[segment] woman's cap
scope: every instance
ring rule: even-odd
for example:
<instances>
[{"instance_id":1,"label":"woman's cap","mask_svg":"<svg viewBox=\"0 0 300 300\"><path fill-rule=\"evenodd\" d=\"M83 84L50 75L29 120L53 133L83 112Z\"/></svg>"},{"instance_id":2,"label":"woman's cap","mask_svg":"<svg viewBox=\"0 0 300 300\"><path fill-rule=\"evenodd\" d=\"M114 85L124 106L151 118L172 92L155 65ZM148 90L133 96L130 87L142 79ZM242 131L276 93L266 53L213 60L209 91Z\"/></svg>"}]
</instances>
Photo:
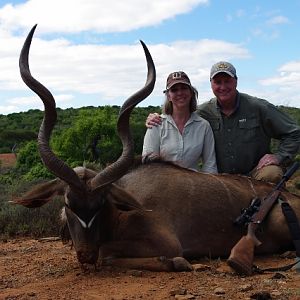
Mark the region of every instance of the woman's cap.
<instances>
[{"instance_id":1,"label":"woman's cap","mask_svg":"<svg viewBox=\"0 0 300 300\"><path fill-rule=\"evenodd\" d=\"M187 76L185 72L181 71L177 71L179 72L173 72L168 76L166 84L166 89L164 92L164 93L168 91L171 87L178 83L182 83L187 85L191 87L192 87L189 77Z\"/></svg>"},{"instance_id":2,"label":"woman's cap","mask_svg":"<svg viewBox=\"0 0 300 300\"><path fill-rule=\"evenodd\" d=\"M225 73L231 76L232 77L237 78L236 71L235 67L230 63L229 62L221 61L216 63L211 67L210 78L211 79L215 76L220 73Z\"/></svg>"}]
</instances>

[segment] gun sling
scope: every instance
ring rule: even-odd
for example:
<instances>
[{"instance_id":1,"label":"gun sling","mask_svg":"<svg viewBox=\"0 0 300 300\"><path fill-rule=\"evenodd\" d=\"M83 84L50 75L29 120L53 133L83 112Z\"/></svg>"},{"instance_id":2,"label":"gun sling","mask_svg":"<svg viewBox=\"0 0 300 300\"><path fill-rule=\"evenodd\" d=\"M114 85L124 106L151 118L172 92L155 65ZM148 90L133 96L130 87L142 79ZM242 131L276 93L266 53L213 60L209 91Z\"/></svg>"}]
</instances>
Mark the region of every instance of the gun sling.
<instances>
[{"instance_id":1,"label":"gun sling","mask_svg":"<svg viewBox=\"0 0 300 300\"><path fill-rule=\"evenodd\" d=\"M297 264L300 263L300 228L299 222L297 217L294 211L287 201L281 197L279 197L278 200L279 204L281 205L282 211L286 219L286 221L290 231L294 246L296 250L296 257L299 258L296 262L293 263L285 266L274 268L267 268L261 269L257 266L253 266L253 271L258 273L262 273L268 271L274 272L275 271L286 271L290 269Z\"/></svg>"},{"instance_id":2,"label":"gun sling","mask_svg":"<svg viewBox=\"0 0 300 300\"><path fill-rule=\"evenodd\" d=\"M251 205L246 209L244 209L242 215L237 218L234 222L235 225L248 225L248 232L246 236L242 237L238 243L232 248L230 256L227 261L229 265L239 273L243 273L249 275L253 272L261 273L265 271L284 271L288 270L300 262L300 226L296 215L292 208L280 192L280 191L284 184L293 174L299 167L300 163L296 161L286 172L279 183L275 187L271 193L267 196L263 202L252 201ZM261 223L272 206L277 200L280 204L288 226L295 247L297 259L295 263L286 266L275 268L260 269L257 267L252 265L252 272L251 270L251 266L253 259L252 254L245 253L244 258L240 253L244 246L249 246L253 252L252 247L255 243L253 236L257 227L253 228L253 224L258 221ZM247 236L251 236L248 240L252 241L250 246L245 243ZM256 245L259 245L258 240L256 239ZM258 215L259 211L262 214Z\"/></svg>"},{"instance_id":3,"label":"gun sling","mask_svg":"<svg viewBox=\"0 0 300 300\"><path fill-rule=\"evenodd\" d=\"M300 257L300 227L298 219L294 211L289 204L285 201L281 203L281 205L282 211L285 217L291 234L296 251L296 256L299 257Z\"/></svg>"}]
</instances>

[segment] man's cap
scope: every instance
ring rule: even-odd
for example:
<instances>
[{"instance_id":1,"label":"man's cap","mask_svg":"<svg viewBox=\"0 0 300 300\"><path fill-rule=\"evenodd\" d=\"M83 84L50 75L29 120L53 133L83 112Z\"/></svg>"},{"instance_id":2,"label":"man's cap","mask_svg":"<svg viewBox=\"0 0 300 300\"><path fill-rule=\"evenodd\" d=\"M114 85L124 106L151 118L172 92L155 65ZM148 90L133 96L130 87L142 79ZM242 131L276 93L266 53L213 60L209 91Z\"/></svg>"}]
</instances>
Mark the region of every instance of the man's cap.
<instances>
[{"instance_id":1,"label":"man's cap","mask_svg":"<svg viewBox=\"0 0 300 300\"><path fill-rule=\"evenodd\" d=\"M164 93L168 91L171 87L178 83L186 84L187 85L191 87L192 87L190 80L186 73L182 71L176 71L178 72L173 72L168 76L166 84L166 89L164 92Z\"/></svg>"},{"instance_id":2,"label":"man's cap","mask_svg":"<svg viewBox=\"0 0 300 300\"><path fill-rule=\"evenodd\" d=\"M216 75L220 73L225 73L231 76L232 77L237 78L236 71L235 67L230 63L228 62L223 61L215 63L211 68L210 77L211 80L215 75Z\"/></svg>"}]
</instances>

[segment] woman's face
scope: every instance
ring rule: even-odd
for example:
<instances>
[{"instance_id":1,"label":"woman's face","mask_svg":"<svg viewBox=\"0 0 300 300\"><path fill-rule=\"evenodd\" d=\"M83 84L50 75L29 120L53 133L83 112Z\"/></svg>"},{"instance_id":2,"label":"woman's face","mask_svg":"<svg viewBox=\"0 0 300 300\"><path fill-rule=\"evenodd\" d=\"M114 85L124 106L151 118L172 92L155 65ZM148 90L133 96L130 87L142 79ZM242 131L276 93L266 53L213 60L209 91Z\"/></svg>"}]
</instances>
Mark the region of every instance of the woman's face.
<instances>
[{"instance_id":1,"label":"woman's face","mask_svg":"<svg viewBox=\"0 0 300 300\"><path fill-rule=\"evenodd\" d=\"M185 107L189 107L193 94L191 89L188 85L181 83L177 83L170 88L168 92L168 100L173 103L173 108L176 107L180 109L181 108Z\"/></svg>"}]
</instances>

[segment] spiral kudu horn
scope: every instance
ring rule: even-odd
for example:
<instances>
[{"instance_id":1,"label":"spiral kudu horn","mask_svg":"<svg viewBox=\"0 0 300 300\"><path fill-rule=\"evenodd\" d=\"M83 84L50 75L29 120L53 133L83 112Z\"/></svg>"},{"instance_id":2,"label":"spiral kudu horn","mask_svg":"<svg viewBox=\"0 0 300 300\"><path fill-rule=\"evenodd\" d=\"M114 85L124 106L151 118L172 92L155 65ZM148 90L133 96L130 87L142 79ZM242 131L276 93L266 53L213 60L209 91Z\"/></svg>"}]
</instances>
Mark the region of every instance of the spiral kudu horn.
<instances>
[{"instance_id":1,"label":"spiral kudu horn","mask_svg":"<svg viewBox=\"0 0 300 300\"><path fill-rule=\"evenodd\" d=\"M80 189L83 187L76 173L53 153L49 145L50 136L57 119L56 106L55 101L50 91L34 78L32 76L29 67L28 59L30 47L33 35L37 25L35 25L28 34L20 54L19 63L20 73L22 78L26 85L40 97L44 104L44 117L38 135L38 147L41 158L47 168L58 177L68 183L71 187L75 187Z\"/></svg>"},{"instance_id":2,"label":"spiral kudu horn","mask_svg":"<svg viewBox=\"0 0 300 300\"><path fill-rule=\"evenodd\" d=\"M131 165L133 161L134 157L134 146L129 124L130 115L134 107L139 103L150 95L153 90L155 83L156 77L156 73L154 64L150 53L143 41L140 41L143 47L146 58L148 71L147 75L147 79L144 87L127 99L122 106L120 111L117 124L117 128L118 134L122 142L123 147L123 151L121 155L117 161L107 167L98 174L93 179L91 183L93 189L98 188L113 182L123 176Z\"/></svg>"},{"instance_id":3,"label":"spiral kudu horn","mask_svg":"<svg viewBox=\"0 0 300 300\"><path fill-rule=\"evenodd\" d=\"M26 85L40 97L44 104L45 109L44 118L39 131L38 140L38 148L42 159L47 168L58 177L65 181L72 187L82 189L83 187L76 173L53 153L49 145L49 140L54 126L56 122L57 117L55 101L50 91L35 79L31 76L28 61L29 50L33 35L37 25L35 25L31 30L26 39L20 55L19 64L21 76ZM155 67L150 53L145 44L141 41L146 57L148 70L146 83L144 87L126 100L120 110L117 126L117 130L123 146L123 150L121 155L118 160L97 174L91 183L93 189L109 184L124 175L133 162L134 156L134 147L129 124L130 115L134 107L143 100L150 95L154 88L156 77Z\"/></svg>"}]
</instances>

